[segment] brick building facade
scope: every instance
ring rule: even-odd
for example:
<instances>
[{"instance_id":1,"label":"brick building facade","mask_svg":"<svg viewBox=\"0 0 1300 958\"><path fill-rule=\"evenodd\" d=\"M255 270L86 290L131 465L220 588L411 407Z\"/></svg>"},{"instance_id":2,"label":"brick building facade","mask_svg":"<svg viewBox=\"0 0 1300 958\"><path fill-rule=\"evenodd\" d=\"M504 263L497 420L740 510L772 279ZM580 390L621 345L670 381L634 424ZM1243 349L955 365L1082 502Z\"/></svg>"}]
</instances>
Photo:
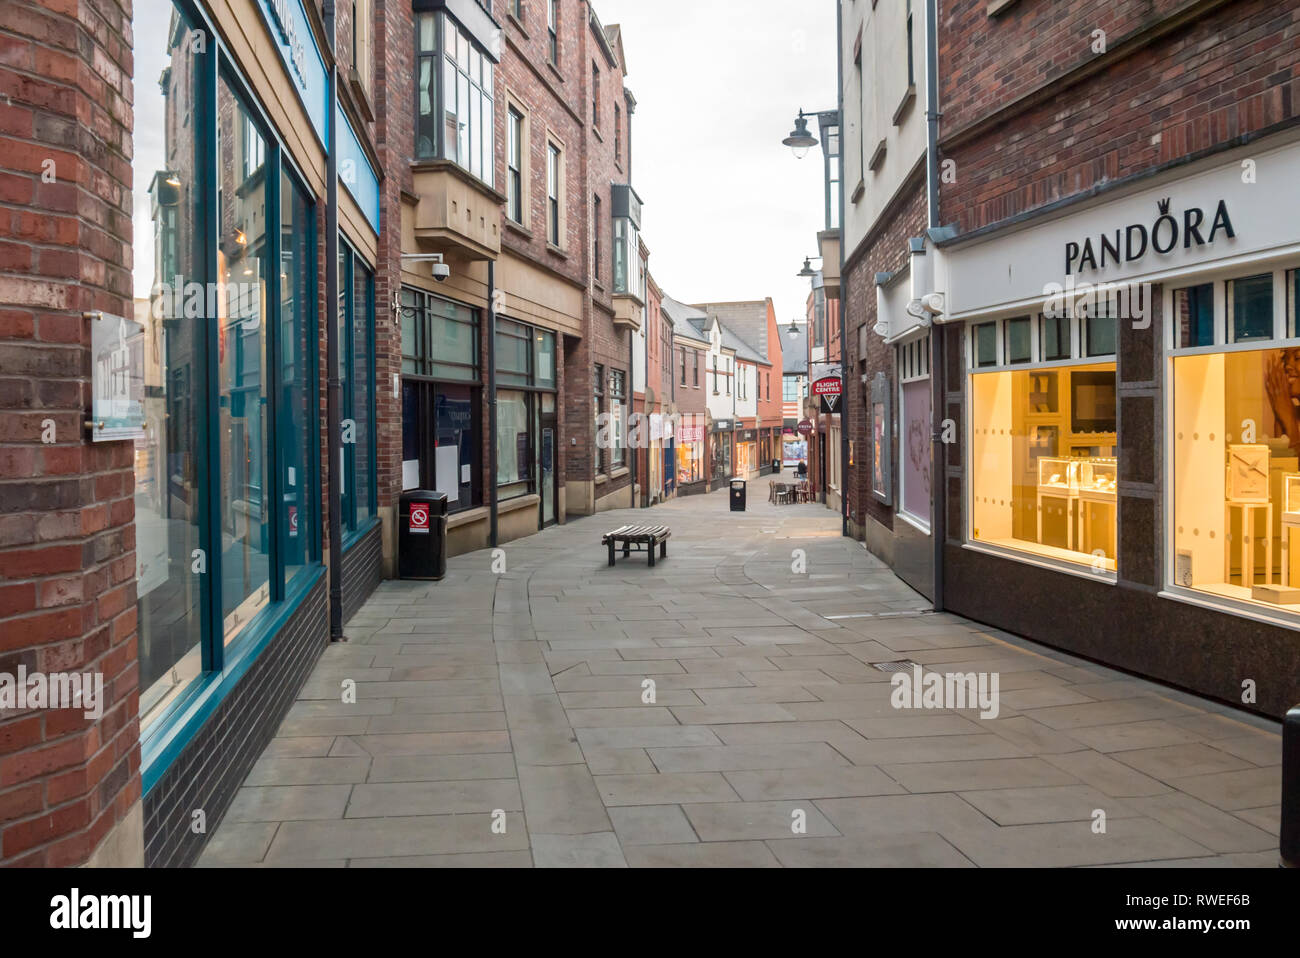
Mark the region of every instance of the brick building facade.
<instances>
[{"instance_id":1,"label":"brick building facade","mask_svg":"<svg viewBox=\"0 0 1300 958\"><path fill-rule=\"evenodd\" d=\"M136 645L132 455L129 444L87 442L93 311L126 316L130 307L131 107L128 91L132 66L129 6L110 2L89 6L16 0L0 9L0 205L0 368L0 673L102 673L103 717L87 719L81 709L16 709L0 718L0 865L140 864L142 828Z\"/></svg>"},{"instance_id":2,"label":"brick building facade","mask_svg":"<svg viewBox=\"0 0 1300 958\"><path fill-rule=\"evenodd\" d=\"M849 346L847 415L854 454L848 508L852 531L917 589L930 595L934 498L944 518L942 606L981 621L1255 710L1278 715L1295 696L1297 607L1284 584L1295 576L1281 511L1284 479L1300 460L1300 431L1264 373L1291 360L1300 265L1289 206L1269 210L1264 182L1287 183L1300 160L1296 98L1300 76L1300 9L1294 4L1182 2L938 4L939 120L936 166L925 163L926 58L923 13L910 50L894 42L905 26L889 9L844 4L845 146L844 298ZM1267 480L1250 501L1223 464L1251 454ZM944 473L930 482L927 445L939 441ZM944 368L930 370L930 340L941 337ZM1242 693L1243 680L1270 674L1267 691ZM886 444L880 446L872 410L887 410ZM926 190L933 177L940 207L928 210ZM931 411L935 375L943 408Z\"/></svg>"}]
</instances>

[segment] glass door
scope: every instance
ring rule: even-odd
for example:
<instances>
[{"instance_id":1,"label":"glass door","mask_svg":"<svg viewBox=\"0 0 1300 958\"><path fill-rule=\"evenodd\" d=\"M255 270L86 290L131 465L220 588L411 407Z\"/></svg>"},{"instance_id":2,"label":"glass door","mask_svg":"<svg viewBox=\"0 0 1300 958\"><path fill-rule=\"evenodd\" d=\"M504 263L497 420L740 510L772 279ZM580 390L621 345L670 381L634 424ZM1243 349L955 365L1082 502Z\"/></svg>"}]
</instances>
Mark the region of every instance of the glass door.
<instances>
[{"instance_id":1,"label":"glass door","mask_svg":"<svg viewBox=\"0 0 1300 958\"><path fill-rule=\"evenodd\" d=\"M556 503L555 454L557 428L555 406L555 396L551 394L543 394L541 398L540 435L540 480L539 491L541 499L541 525L545 527L556 522L557 512Z\"/></svg>"}]
</instances>

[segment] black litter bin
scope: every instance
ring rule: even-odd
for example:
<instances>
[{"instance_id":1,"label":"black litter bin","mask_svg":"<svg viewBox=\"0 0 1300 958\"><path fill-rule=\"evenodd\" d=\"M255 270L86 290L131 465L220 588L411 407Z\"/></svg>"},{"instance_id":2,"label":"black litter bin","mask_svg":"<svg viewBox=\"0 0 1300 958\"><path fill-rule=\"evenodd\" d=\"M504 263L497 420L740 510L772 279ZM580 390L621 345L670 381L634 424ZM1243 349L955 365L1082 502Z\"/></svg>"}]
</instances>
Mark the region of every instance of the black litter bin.
<instances>
[{"instance_id":1,"label":"black litter bin","mask_svg":"<svg viewBox=\"0 0 1300 958\"><path fill-rule=\"evenodd\" d=\"M403 493L400 501L398 574L400 579L423 580L440 580L445 577L447 561L447 494L423 489Z\"/></svg>"},{"instance_id":2,"label":"black litter bin","mask_svg":"<svg viewBox=\"0 0 1300 958\"><path fill-rule=\"evenodd\" d=\"M746 510L746 493L747 483L745 479L733 478L730 483L730 507L731 511L740 511L742 512Z\"/></svg>"},{"instance_id":3,"label":"black litter bin","mask_svg":"<svg viewBox=\"0 0 1300 958\"><path fill-rule=\"evenodd\" d=\"M781 459L774 459L772 462L772 472L775 474L779 474L782 472L783 464Z\"/></svg>"}]
</instances>

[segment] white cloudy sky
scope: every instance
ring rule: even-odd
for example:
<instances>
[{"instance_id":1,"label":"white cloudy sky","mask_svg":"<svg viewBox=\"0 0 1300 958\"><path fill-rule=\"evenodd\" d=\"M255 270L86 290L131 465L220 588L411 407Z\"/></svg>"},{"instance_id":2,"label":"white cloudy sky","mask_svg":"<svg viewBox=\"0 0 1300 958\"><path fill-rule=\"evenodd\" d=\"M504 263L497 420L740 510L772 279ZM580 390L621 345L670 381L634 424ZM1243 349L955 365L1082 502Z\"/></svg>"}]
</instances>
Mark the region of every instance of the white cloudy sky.
<instances>
[{"instance_id":1,"label":"white cloudy sky","mask_svg":"<svg viewBox=\"0 0 1300 958\"><path fill-rule=\"evenodd\" d=\"M810 112L836 107L835 3L831 0L791 4L783 0L595 0L596 11L604 24L622 24L629 85L638 103L633 123L633 183L643 201L644 240L651 252L651 273L669 295L686 302L774 299L778 322L803 316L809 281L795 277L805 257L816 253L816 232L824 228L823 164L819 147L798 161L782 143L800 107Z\"/></svg>"}]
</instances>

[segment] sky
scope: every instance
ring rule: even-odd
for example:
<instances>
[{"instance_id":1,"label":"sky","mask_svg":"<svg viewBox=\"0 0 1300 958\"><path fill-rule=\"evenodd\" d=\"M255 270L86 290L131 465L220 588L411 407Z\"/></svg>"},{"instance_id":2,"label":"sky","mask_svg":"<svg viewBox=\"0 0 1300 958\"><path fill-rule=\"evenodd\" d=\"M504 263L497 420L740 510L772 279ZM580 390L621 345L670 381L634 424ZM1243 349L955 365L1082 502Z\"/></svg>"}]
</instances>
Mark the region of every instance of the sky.
<instances>
[{"instance_id":1,"label":"sky","mask_svg":"<svg viewBox=\"0 0 1300 958\"><path fill-rule=\"evenodd\" d=\"M638 102L632 125L632 183L644 202L642 228L653 277L669 296L687 303L773 299L779 324L804 316L810 281L796 276L806 257L816 255L816 233L824 227L824 165L819 146L799 161L783 143L800 108L811 113L835 108L837 85L835 1L789 3L785 0L593 0L603 25L621 24L629 87ZM816 135L816 118L810 118L810 130Z\"/></svg>"}]
</instances>

